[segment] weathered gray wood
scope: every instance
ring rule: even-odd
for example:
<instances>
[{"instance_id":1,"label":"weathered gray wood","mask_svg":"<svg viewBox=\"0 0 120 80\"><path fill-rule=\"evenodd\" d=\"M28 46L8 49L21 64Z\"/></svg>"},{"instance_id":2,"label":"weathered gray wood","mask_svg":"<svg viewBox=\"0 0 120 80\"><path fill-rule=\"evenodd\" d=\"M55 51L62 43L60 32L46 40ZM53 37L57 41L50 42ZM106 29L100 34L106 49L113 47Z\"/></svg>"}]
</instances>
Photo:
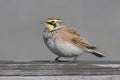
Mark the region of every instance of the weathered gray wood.
<instances>
[{"instance_id":1,"label":"weathered gray wood","mask_svg":"<svg viewBox=\"0 0 120 80\"><path fill-rule=\"evenodd\" d=\"M120 75L120 67L114 67L116 68L110 67L101 67L93 64L99 63L108 65L106 64L109 62L98 62L94 63L96 62L91 63L93 62L87 62L83 61L79 62L79 61L75 63L67 62L59 62L55 63L57 62L47 61L42 61L38 62L0 62L0 76L60 76L65 75L63 76L67 75L65 76L73 75L71 76L75 75L78 76L76 75L84 76L99 75Z\"/></svg>"},{"instance_id":2,"label":"weathered gray wood","mask_svg":"<svg viewBox=\"0 0 120 80\"><path fill-rule=\"evenodd\" d=\"M107 75L103 76L6 76L0 77L0 80L120 80L120 75Z\"/></svg>"}]
</instances>

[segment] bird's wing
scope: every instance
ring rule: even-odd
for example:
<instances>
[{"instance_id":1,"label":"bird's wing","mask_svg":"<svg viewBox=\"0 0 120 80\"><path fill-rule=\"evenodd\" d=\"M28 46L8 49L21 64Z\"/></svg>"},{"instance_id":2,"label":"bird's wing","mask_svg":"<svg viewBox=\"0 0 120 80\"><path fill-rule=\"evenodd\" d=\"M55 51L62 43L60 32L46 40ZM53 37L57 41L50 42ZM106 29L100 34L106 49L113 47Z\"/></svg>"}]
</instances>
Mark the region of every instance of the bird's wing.
<instances>
[{"instance_id":1,"label":"bird's wing","mask_svg":"<svg viewBox=\"0 0 120 80\"><path fill-rule=\"evenodd\" d=\"M89 41L79 34L74 30L70 28L68 28L66 32L65 31L64 35L67 34L66 37L68 41L69 39L69 43L70 42L77 46L81 48L81 47L91 49L98 49L96 47L92 46L89 42ZM67 35L70 36L68 39Z\"/></svg>"}]
</instances>

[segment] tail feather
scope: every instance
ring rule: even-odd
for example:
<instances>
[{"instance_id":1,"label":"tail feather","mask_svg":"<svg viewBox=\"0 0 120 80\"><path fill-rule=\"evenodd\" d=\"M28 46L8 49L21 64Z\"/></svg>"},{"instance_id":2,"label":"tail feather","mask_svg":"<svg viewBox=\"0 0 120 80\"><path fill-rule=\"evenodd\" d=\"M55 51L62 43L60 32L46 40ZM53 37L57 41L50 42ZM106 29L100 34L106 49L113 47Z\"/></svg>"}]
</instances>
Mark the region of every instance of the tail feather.
<instances>
[{"instance_id":1,"label":"tail feather","mask_svg":"<svg viewBox=\"0 0 120 80\"><path fill-rule=\"evenodd\" d=\"M88 50L88 52L92 53L94 56L95 54L95 56L100 58L105 57L104 54L94 50Z\"/></svg>"}]
</instances>

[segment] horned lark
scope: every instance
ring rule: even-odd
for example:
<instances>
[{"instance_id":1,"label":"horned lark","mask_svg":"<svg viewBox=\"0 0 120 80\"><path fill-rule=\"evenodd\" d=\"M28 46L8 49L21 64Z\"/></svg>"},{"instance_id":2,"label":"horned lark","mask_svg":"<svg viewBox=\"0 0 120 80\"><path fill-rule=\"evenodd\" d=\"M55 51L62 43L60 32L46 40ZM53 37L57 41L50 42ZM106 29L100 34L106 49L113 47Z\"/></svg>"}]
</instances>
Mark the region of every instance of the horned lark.
<instances>
[{"instance_id":1,"label":"horned lark","mask_svg":"<svg viewBox=\"0 0 120 80\"><path fill-rule=\"evenodd\" d=\"M43 37L44 41L48 48L49 49L55 54L59 57L55 58L55 61L60 61L59 58L62 57L74 57L74 61L76 60L79 55L85 53L89 53L94 55L100 58L104 57L105 56L101 53L95 50L97 49L97 48L91 45L88 40L87 40L82 36L65 24L64 23L61 19L55 18L49 18L44 22L43 23L45 26L45 28L43 32Z\"/></svg>"}]
</instances>

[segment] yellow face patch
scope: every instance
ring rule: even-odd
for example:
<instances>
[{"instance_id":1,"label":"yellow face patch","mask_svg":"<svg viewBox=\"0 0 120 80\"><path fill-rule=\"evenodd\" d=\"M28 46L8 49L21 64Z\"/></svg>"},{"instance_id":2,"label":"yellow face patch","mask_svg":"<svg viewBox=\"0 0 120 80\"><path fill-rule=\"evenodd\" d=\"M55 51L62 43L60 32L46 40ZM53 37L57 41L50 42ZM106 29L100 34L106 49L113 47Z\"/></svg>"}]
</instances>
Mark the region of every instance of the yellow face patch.
<instances>
[{"instance_id":1,"label":"yellow face patch","mask_svg":"<svg viewBox=\"0 0 120 80\"><path fill-rule=\"evenodd\" d=\"M50 31L54 29L53 25L52 25L45 23L46 26L49 31Z\"/></svg>"},{"instance_id":2,"label":"yellow face patch","mask_svg":"<svg viewBox=\"0 0 120 80\"><path fill-rule=\"evenodd\" d=\"M48 30L51 31L59 28L57 25L57 23L61 21L62 20L46 20L45 25Z\"/></svg>"}]
</instances>

